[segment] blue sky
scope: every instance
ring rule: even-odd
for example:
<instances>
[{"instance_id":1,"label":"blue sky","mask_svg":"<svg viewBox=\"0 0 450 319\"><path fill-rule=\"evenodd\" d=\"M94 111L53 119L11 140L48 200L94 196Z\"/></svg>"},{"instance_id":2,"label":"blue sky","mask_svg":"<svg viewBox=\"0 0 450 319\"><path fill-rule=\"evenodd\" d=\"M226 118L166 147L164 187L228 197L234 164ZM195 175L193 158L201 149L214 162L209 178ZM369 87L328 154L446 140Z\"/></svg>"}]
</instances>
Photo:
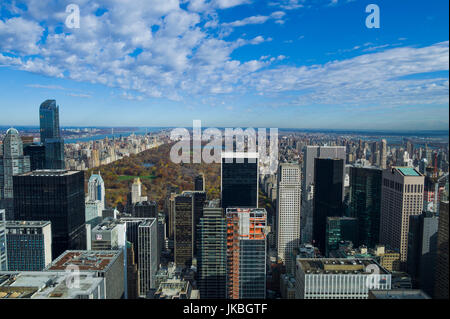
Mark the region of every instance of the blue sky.
<instances>
[{"instance_id":1,"label":"blue sky","mask_svg":"<svg viewBox=\"0 0 450 319\"><path fill-rule=\"evenodd\" d=\"M38 125L38 105L47 98L55 98L60 106L61 126L191 126L194 119L201 119L203 126L220 126L300 128L419 130L448 129L449 101L449 68L448 1L384 0L267 0L73 0L67 1L7 0L0 3L0 125ZM380 28L367 28L365 7L372 2L380 7ZM70 29L64 24L68 15L65 11L68 4L77 4L80 10L80 29Z\"/></svg>"}]
</instances>

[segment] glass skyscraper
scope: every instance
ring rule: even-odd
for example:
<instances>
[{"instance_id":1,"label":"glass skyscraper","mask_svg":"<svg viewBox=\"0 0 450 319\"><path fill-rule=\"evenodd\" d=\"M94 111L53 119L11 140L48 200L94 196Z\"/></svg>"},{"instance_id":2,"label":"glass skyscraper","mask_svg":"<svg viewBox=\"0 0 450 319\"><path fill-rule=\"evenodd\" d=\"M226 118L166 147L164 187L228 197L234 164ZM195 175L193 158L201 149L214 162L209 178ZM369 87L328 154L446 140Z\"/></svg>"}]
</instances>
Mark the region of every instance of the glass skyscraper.
<instances>
[{"instance_id":1,"label":"glass skyscraper","mask_svg":"<svg viewBox=\"0 0 450 319\"><path fill-rule=\"evenodd\" d=\"M314 187L313 226L313 235L314 245L319 248L320 252L324 255L326 244L326 229L327 217L338 217L343 215L343 181L344 161L341 159L326 159L316 158L315 161Z\"/></svg>"},{"instance_id":2,"label":"glass skyscraper","mask_svg":"<svg viewBox=\"0 0 450 319\"><path fill-rule=\"evenodd\" d=\"M358 242L353 244L357 246L365 245L369 248L373 248L379 243L380 221L381 197L382 170L375 168L350 167L350 204L349 215L358 219Z\"/></svg>"},{"instance_id":3,"label":"glass skyscraper","mask_svg":"<svg viewBox=\"0 0 450 319\"><path fill-rule=\"evenodd\" d=\"M221 205L223 209L231 207L258 207L258 153L222 153L221 166Z\"/></svg>"},{"instance_id":4,"label":"glass skyscraper","mask_svg":"<svg viewBox=\"0 0 450 319\"><path fill-rule=\"evenodd\" d=\"M60 133L59 118L59 106L57 106L55 100L45 100L40 106L39 115L40 113L40 136L41 142L45 146L46 168L49 169L65 169L64 154L64 141L61 137Z\"/></svg>"},{"instance_id":5,"label":"glass skyscraper","mask_svg":"<svg viewBox=\"0 0 450 319\"><path fill-rule=\"evenodd\" d=\"M39 170L14 176L13 179L15 194L14 199L14 219L28 221L50 221L52 225L52 256L55 258L68 249L86 249L85 218L84 173L80 171L54 170Z\"/></svg>"}]
</instances>

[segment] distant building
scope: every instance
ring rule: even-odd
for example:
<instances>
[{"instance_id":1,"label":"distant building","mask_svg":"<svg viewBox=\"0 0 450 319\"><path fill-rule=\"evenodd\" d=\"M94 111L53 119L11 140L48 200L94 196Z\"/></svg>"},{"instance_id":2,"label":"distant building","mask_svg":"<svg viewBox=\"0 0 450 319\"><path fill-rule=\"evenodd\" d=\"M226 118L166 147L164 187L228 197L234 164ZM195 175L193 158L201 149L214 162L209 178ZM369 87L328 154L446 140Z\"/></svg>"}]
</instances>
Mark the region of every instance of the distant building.
<instances>
[{"instance_id":1,"label":"distant building","mask_svg":"<svg viewBox=\"0 0 450 319\"><path fill-rule=\"evenodd\" d=\"M226 210L227 232L227 294L229 299L265 299L266 295L266 257L267 241L266 236L267 214L265 209L251 208L229 208Z\"/></svg>"},{"instance_id":2,"label":"distant building","mask_svg":"<svg viewBox=\"0 0 450 319\"><path fill-rule=\"evenodd\" d=\"M158 216L158 204L154 201L141 201L134 204L133 204L131 213L133 217L142 218L157 218Z\"/></svg>"},{"instance_id":3,"label":"distant building","mask_svg":"<svg viewBox=\"0 0 450 319\"><path fill-rule=\"evenodd\" d=\"M296 266L296 299L368 299L369 289L391 289L391 274L384 269L373 259L344 259L324 258L308 259L298 258ZM378 268L378 274L371 273Z\"/></svg>"},{"instance_id":4,"label":"distant building","mask_svg":"<svg viewBox=\"0 0 450 319\"><path fill-rule=\"evenodd\" d=\"M411 215L420 215L422 212L424 184L424 176L413 168L405 167L395 167L383 171L381 208L380 221L380 243L385 245L389 248L400 252L400 259L403 269L406 265L408 244L409 219Z\"/></svg>"},{"instance_id":5,"label":"distant building","mask_svg":"<svg viewBox=\"0 0 450 319\"><path fill-rule=\"evenodd\" d=\"M223 153L221 155L221 206L224 210L229 207L258 207L258 178L259 174L258 159L258 153Z\"/></svg>"},{"instance_id":6,"label":"distant building","mask_svg":"<svg viewBox=\"0 0 450 319\"><path fill-rule=\"evenodd\" d=\"M97 173L99 174L92 174L89 179L88 184L88 201L100 201L101 205L101 210L105 209L105 187L104 182L100 174L100 172Z\"/></svg>"},{"instance_id":7,"label":"distant building","mask_svg":"<svg viewBox=\"0 0 450 319\"><path fill-rule=\"evenodd\" d=\"M147 197L146 196L142 196L142 183L140 180L140 178L135 178L132 185L131 190L131 205L135 204L142 201L147 201Z\"/></svg>"},{"instance_id":8,"label":"distant building","mask_svg":"<svg viewBox=\"0 0 450 319\"><path fill-rule=\"evenodd\" d=\"M125 247L125 223L115 219L108 218L96 226L91 230L91 250L113 250Z\"/></svg>"},{"instance_id":9,"label":"distant building","mask_svg":"<svg viewBox=\"0 0 450 319\"><path fill-rule=\"evenodd\" d=\"M199 174L201 175L197 175L194 180L194 190L197 191L205 191L205 178L203 174Z\"/></svg>"},{"instance_id":10,"label":"distant building","mask_svg":"<svg viewBox=\"0 0 450 319\"><path fill-rule=\"evenodd\" d=\"M57 106L55 100L45 100L40 106L39 112L40 118L40 140L45 147L46 169L65 169L64 154L64 140L61 138L59 122L59 106Z\"/></svg>"},{"instance_id":11,"label":"distant building","mask_svg":"<svg viewBox=\"0 0 450 319\"><path fill-rule=\"evenodd\" d=\"M97 251L75 250L67 250L52 262L44 271L51 272L77 271L81 273L93 273L97 277L105 279L105 297L108 299L121 299L124 293L124 255L122 250Z\"/></svg>"},{"instance_id":12,"label":"distant building","mask_svg":"<svg viewBox=\"0 0 450 319\"><path fill-rule=\"evenodd\" d=\"M6 234L8 265L8 271L41 271L52 262L52 238L51 223L48 221L6 221Z\"/></svg>"},{"instance_id":13,"label":"distant building","mask_svg":"<svg viewBox=\"0 0 450 319\"><path fill-rule=\"evenodd\" d=\"M54 170L40 170L13 176L15 193L14 200L14 220L31 221L39 221L46 220L51 222L52 226L52 256L57 257L66 250L71 249L86 249L85 211L84 188L84 173L80 171Z\"/></svg>"},{"instance_id":14,"label":"distant building","mask_svg":"<svg viewBox=\"0 0 450 319\"><path fill-rule=\"evenodd\" d=\"M46 169L45 168L45 146L43 145L36 144L32 144L30 145L24 146L23 151L23 152L25 156L29 156L30 160L30 171Z\"/></svg>"}]
</instances>

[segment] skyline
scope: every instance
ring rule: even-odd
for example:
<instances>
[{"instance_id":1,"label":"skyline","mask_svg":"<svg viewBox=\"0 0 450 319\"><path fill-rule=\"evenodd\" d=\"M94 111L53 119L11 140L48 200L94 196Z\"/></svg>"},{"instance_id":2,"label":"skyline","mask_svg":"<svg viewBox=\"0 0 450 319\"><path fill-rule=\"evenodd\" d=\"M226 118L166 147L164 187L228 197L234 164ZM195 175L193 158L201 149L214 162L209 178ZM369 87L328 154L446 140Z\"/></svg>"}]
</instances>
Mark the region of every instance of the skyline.
<instances>
[{"instance_id":1,"label":"skyline","mask_svg":"<svg viewBox=\"0 0 450 319\"><path fill-rule=\"evenodd\" d=\"M0 4L0 88L2 95L0 125L32 126L38 124L38 107L45 99L55 99L61 107L61 127L81 126L191 127L193 119L201 119L204 127L273 127L299 129L327 129L412 131L417 130L448 130L448 3L443 1L437 6L424 6L418 1L409 1L407 5L399 1L261 1L239 0L147 1L131 6L131 2L102 1L7 1ZM69 29L64 25L66 4L79 4L81 17L79 29ZM380 8L380 29L369 29L365 26L366 6L375 2Z\"/></svg>"}]
</instances>

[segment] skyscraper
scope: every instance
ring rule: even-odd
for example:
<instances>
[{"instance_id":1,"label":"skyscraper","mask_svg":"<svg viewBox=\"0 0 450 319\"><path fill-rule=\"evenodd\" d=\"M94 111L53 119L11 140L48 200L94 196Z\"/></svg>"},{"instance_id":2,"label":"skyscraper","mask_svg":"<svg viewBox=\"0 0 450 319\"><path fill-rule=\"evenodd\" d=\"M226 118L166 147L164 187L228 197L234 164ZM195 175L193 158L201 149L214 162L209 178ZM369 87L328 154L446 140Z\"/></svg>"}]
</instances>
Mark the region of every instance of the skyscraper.
<instances>
[{"instance_id":1,"label":"skyscraper","mask_svg":"<svg viewBox=\"0 0 450 319\"><path fill-rule=\"evenodd\" d=\"M39 115L40 113L40 138L45 147L46 167L48 169L65 169L64 154L64 141L61 137L60 133L59 118L59 106L57 106L55 100L45 100L40 106Z\"/></svg>"},{"instance_id":2,"label":"skyscraper","mask_svg":"<svg viewBox=\"0 0 450 319\"><path fill-rule=\"evenodd\" d=\"M319 248L320 253L325 254L326 232L327 217L338 217L343 215L343 186L344 182L343 178L344 164L344 160L340 159L329 159L315 158L314 189L314 204L313 209L314 213L313 218L313 238L315 246Z\"/></svg>"},{"instance_id":3,"label":"skyscraper","mask_svg":"<svg viewBox=\"0 0 450 319\"><path fill-rule=\"evenodd\" d=\"M449 203L447 200L446 202L442 201L440 204L439 218L438 233L438 242L436 263L435 286L434 294L434 298L443 299L449 299Z\"/></svg>"},{"instance_id":4,"label":"skyscraper","mask_svg":"<svg viewBox=\"0 0 450 319\"><path fill-rule=\"evenodd\" d=\"M6 213L4 209L0 209L0 271L6 271L7 269L7 253L6 234L6 216L5 218Z\"/></svg>"},{"instance_id":5,"label":"skyscraper","mask_svg":"<svg viewBox=\"0 0 450 319\"><path fill-rule=\"evenodd\" d=\"M63 252L68 249L85 249L86 245L85 222L84 174L80 171L54 170L39 170L18 175L13 177L15 193L14 202L14 220L33 221L39 221L46 220L51 222L52 226L52 255L55 259Z\"/></svg>"},{"instance_id":6,"label":"skyscraper","mask_svg":"<svg viewBox=\"0 0 450 319\"><path fill-rule=\"evenodd\" d=\"M381 197L381 192L382 170L374 168L358 167L350 167L350 204L349 215L358 219L358 241L354 243L357 246L365 245L369 248L373 248L379 243L380 221Z\"/></svg>"},{"instance_id":7,"label":"skyscraper","mask_svg":"<svg viewBox=\"0 0 450 319\"><path fill-rule=\"evenodd\" d=\"M138 266L139 280L139 296L144 297L146 296L148 291L155 288L155 276L157 272L159 263L158 238L157 219L153 218L130 218L126 217L119 220L126 223L126 240L133 244L135 258L135 262Z\"/></svg>"},{"instance_id":8,"label":"skyscraper","mask_svg":"<svg viewBox=\"0 0 450 319\"><path fill-rule=\"evenodd\" d=\"M105 207L105 187L104 182L101 176L100 172L97 173L99 174L92 174L89 179L88 184L88 200L91 201L99 200L101 203L101 209L103 210Z\"/></svg>"},{"instance_id":9,"label":"skyscraper","mask_svg":"<svg viewBox=\"0 0 450 319\"><path fill-rule=\"evenodd\" d=\"M279 167L278 174L278 179L277 220L277 251L278 257L284 261L287 268L288 272L292 272L294 267L292 256L293 249L298 247L300 243L300 223L301 201L301 176L299 164L282 163Z\"/></svg>"},{"instance_id":10,"label":"skyscraper","mask_svg":"<svg viewBox=\"0 0 450 319\"><path fill-rule=\"evenodd\" d=\"M230 207L258 207L258 177L259 173L258 162L258 153L222 153L221 162L221 204L223 209Z\"/></svg>"},{"instance_id":11,"label":"skyscraper","mask_svg":"<svg viewBox=\"0 0 450 319\"><path fill-rule=\"evenodd\" d=\"M227 247L226 219L221 208L205 208L203 215L200 219L198 226L198 232L199 237L197 242L198 244L198 285L200 292L201 299L226 299L226 265L227 255L226 251Z\"/></svg>"},{"instance_id":12,"label":"skyscraper","mask_svg":"<svg viewBox=\"0 0 450 319\"><path fill-rule=\"evenodd\" d=\"M387 167L387 141L384 139L381 140L380 149L380 165L381 169L386 169Z\"/></svg>"},{"instance_id":13,"label":"skyscraper","mask_svg":"<svg viewBox=\"0 0 450 319\"><path fill-rule=\"evenodd\" d=\"M6 236L8 255L8 271L41 271L52 262L52 240L51 223L47 221L7 221L6 226Z\"/></svg>"},{"instance_id":14,"label":"skyscraper","mask_svg":"<svg viewBox=\"0 0 450 319\"><path fill-rule=\"evenodd\" d=\"M14 211L13 202L14 204L13 185L13 175L21 174L30 171L30 161L29 156L23 156L23 144L18 131L13 128L7 129L7 131L2 143L3 154L0 158L0 208L4 208L6 212L6 220L12 220Z\"/></svg>"},{"instance_id":15,"label":"skyscraper","mask_svg":"<svg viewBox=\"0 0 450 319\"><path fill-rule=\"evenodd\" d=\"M422 213L424 184L424 176L414 169L407 167L392 167L394 168L384 170L382 176L382 191L380 221L380 243L384 244L388 248L400 252L400 257L401 267L405 268L407 259L409 221L410 215L418 215Z\"/></svg>"},{"instance_id":16,"label":"skyscraper","mask_svg":"<svg viewBox=\"0 0 450 319\"><path fill-rule=\"evenodd\" d=\"M227 229L227 294L229 299L265 299L266 293L266 232L267 214L265 209L251 208L228 208L226 211Z\"/></svg>"},{"instance_id":17,"label":"skyscraper","mask_svg":"<svg viewBox=\"0 0 450 319\"><path fill-rule=\"evenodd\" d=\"M313 234L313 197L315 165L315 158L337 158L342 159L345 163L346 155L346 148L343 146L306 146L303 150L302 181L302 206L301 229L302 242L307 243L311 243ZM342 184L342 196L344 196L344 184ZM344 176L345 172L343 171L343 175L342 179L344 180Z\"/></svg>"},{"instance_id":18,"label":"skyscraper","mask_svg":"<svg viewBox=\"0 0 450 319\"><path fill-rule=\"evenodd\" d=\"M425 212L419 215L414 215L410 216L408 239L407 273L412 277L414 285L424 291L430 296L434 295L436 252L437 248L438 226L438 217L430 212Z\"/></svg>"},{"instance_id":19,"label":"skyscraper","mask_svg":"<svg viewBox=\"0 0 450 319\"><path fill-rule=\"evenodd\" d=\"M201 175L197 175L194 180L194 190L197 191L205 191L205 179L204 174L199 174Z\"/></svg>"}]
</instances>

